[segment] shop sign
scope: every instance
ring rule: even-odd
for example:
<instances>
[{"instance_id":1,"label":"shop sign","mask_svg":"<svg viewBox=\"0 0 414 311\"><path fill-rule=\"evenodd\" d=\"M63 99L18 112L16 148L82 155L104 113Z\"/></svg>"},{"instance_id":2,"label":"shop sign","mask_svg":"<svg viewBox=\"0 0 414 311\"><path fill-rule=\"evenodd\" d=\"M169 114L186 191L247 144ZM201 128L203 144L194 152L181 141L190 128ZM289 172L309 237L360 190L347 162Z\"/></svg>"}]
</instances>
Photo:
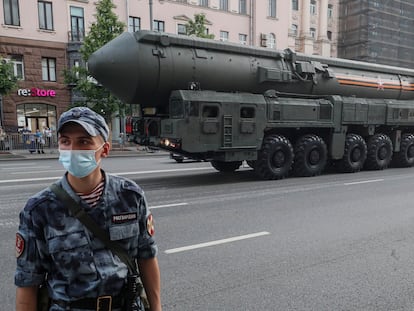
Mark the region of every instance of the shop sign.
<instances>
[{"instance_id":1,"label":"shop sign","mask_svg":"<svg viewBox=\"0 0 414 311\"><path fill-rule=\"evenodd\" d=\"M30 97L55 97L56 95L56 91L54 90L46 89L32 88L30 89L18 89L17 91L17 95L21 96Z\"/></svg>"}]
</instances>

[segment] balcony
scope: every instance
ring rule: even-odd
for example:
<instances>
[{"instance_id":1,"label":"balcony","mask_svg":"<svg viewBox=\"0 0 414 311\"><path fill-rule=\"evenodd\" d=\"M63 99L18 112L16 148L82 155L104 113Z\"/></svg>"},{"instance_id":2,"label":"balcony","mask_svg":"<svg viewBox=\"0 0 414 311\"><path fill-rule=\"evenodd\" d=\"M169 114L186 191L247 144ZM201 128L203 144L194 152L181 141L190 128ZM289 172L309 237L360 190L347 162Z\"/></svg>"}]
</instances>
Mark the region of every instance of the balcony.
<instances>
[{"instance_id":1,"label":"balcony","mask_svg":"<svg viewBox=\"0 0 414 311\"><path fill-rule=\"evenodd\" d=\"M79 43L83 42L85 35L83 31L77 30L73 30L75 31L68 31L68 41L74 43Z\"/></svg>"}]
</instances>

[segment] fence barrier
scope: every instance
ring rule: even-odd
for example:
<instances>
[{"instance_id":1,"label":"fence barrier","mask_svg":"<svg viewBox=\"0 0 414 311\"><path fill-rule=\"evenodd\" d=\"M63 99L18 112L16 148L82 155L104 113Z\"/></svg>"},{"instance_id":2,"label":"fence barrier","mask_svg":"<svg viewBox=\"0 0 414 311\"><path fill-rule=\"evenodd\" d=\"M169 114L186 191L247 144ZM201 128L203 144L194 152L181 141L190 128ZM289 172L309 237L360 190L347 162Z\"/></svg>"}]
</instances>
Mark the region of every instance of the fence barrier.
<instances>
[{"instance_id":1,"label":"fence barrier","mask_svg":"<svg viewBox=\"0 0 414 311\"><path fill-rule=\"evenodd\" d=\"M12 134L7 134L4 140L0 140L0 151L23 150L27 150L31 152L36 152L37 150L57 148L58 144L57 143L57 136L52 134L52 137L42 137L41 142L36 138L34 133L14 133Z\"/></svg>"}]
</instances>

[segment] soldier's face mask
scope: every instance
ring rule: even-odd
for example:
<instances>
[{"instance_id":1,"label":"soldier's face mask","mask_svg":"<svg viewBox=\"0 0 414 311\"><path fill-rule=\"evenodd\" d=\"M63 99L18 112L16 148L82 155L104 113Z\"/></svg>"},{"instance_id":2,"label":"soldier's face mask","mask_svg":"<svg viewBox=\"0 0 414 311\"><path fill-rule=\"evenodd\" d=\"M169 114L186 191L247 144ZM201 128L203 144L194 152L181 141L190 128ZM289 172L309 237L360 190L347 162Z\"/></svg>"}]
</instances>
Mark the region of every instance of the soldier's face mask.
<instances>
[{"instance_id":1,"label":"soldier's face mask","mask_svg":"<svg viewBox=\"0 0 414 311\"><path fill-rule=\"evenodd\" d=\"M82 178L87 176L97 167L99 162L97 162L95 156L96 152L100 150L104 145L95 150L65 150L59 149L60 156L59 157L59 161L68 172L75 177Z\"/></svg>"}]
</instances>

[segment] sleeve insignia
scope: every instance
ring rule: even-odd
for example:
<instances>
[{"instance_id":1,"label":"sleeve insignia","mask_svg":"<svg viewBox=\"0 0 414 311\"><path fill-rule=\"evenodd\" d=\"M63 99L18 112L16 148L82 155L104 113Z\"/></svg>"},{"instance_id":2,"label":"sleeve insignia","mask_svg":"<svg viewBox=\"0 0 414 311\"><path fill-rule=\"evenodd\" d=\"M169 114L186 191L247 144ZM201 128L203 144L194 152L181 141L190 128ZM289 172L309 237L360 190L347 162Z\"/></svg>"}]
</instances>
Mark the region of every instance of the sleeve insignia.
<instances>
[{"instance_id":1,"label":"sleeve insignia","mask_svg":"<svg viewBox=\"0 0 414 311\"><path fill-rule=\"evenodd\" d=\"M151 213L147 218L146 222L147 230L148 234L151 236L153 236L155 232L153 217L153 216Z\"/></svg>"},{"instance_id":2,"label":"sleeve insignia","mask_svg":"<svg viewBox=\"0 0 414 311\"><path fill-rule=\"evenodd\" d=\"M23 237L18 233L16 233L16 258L19 258L22 254L24 252L25 246L25 241Z\"/></svg>"}]
</instances>

